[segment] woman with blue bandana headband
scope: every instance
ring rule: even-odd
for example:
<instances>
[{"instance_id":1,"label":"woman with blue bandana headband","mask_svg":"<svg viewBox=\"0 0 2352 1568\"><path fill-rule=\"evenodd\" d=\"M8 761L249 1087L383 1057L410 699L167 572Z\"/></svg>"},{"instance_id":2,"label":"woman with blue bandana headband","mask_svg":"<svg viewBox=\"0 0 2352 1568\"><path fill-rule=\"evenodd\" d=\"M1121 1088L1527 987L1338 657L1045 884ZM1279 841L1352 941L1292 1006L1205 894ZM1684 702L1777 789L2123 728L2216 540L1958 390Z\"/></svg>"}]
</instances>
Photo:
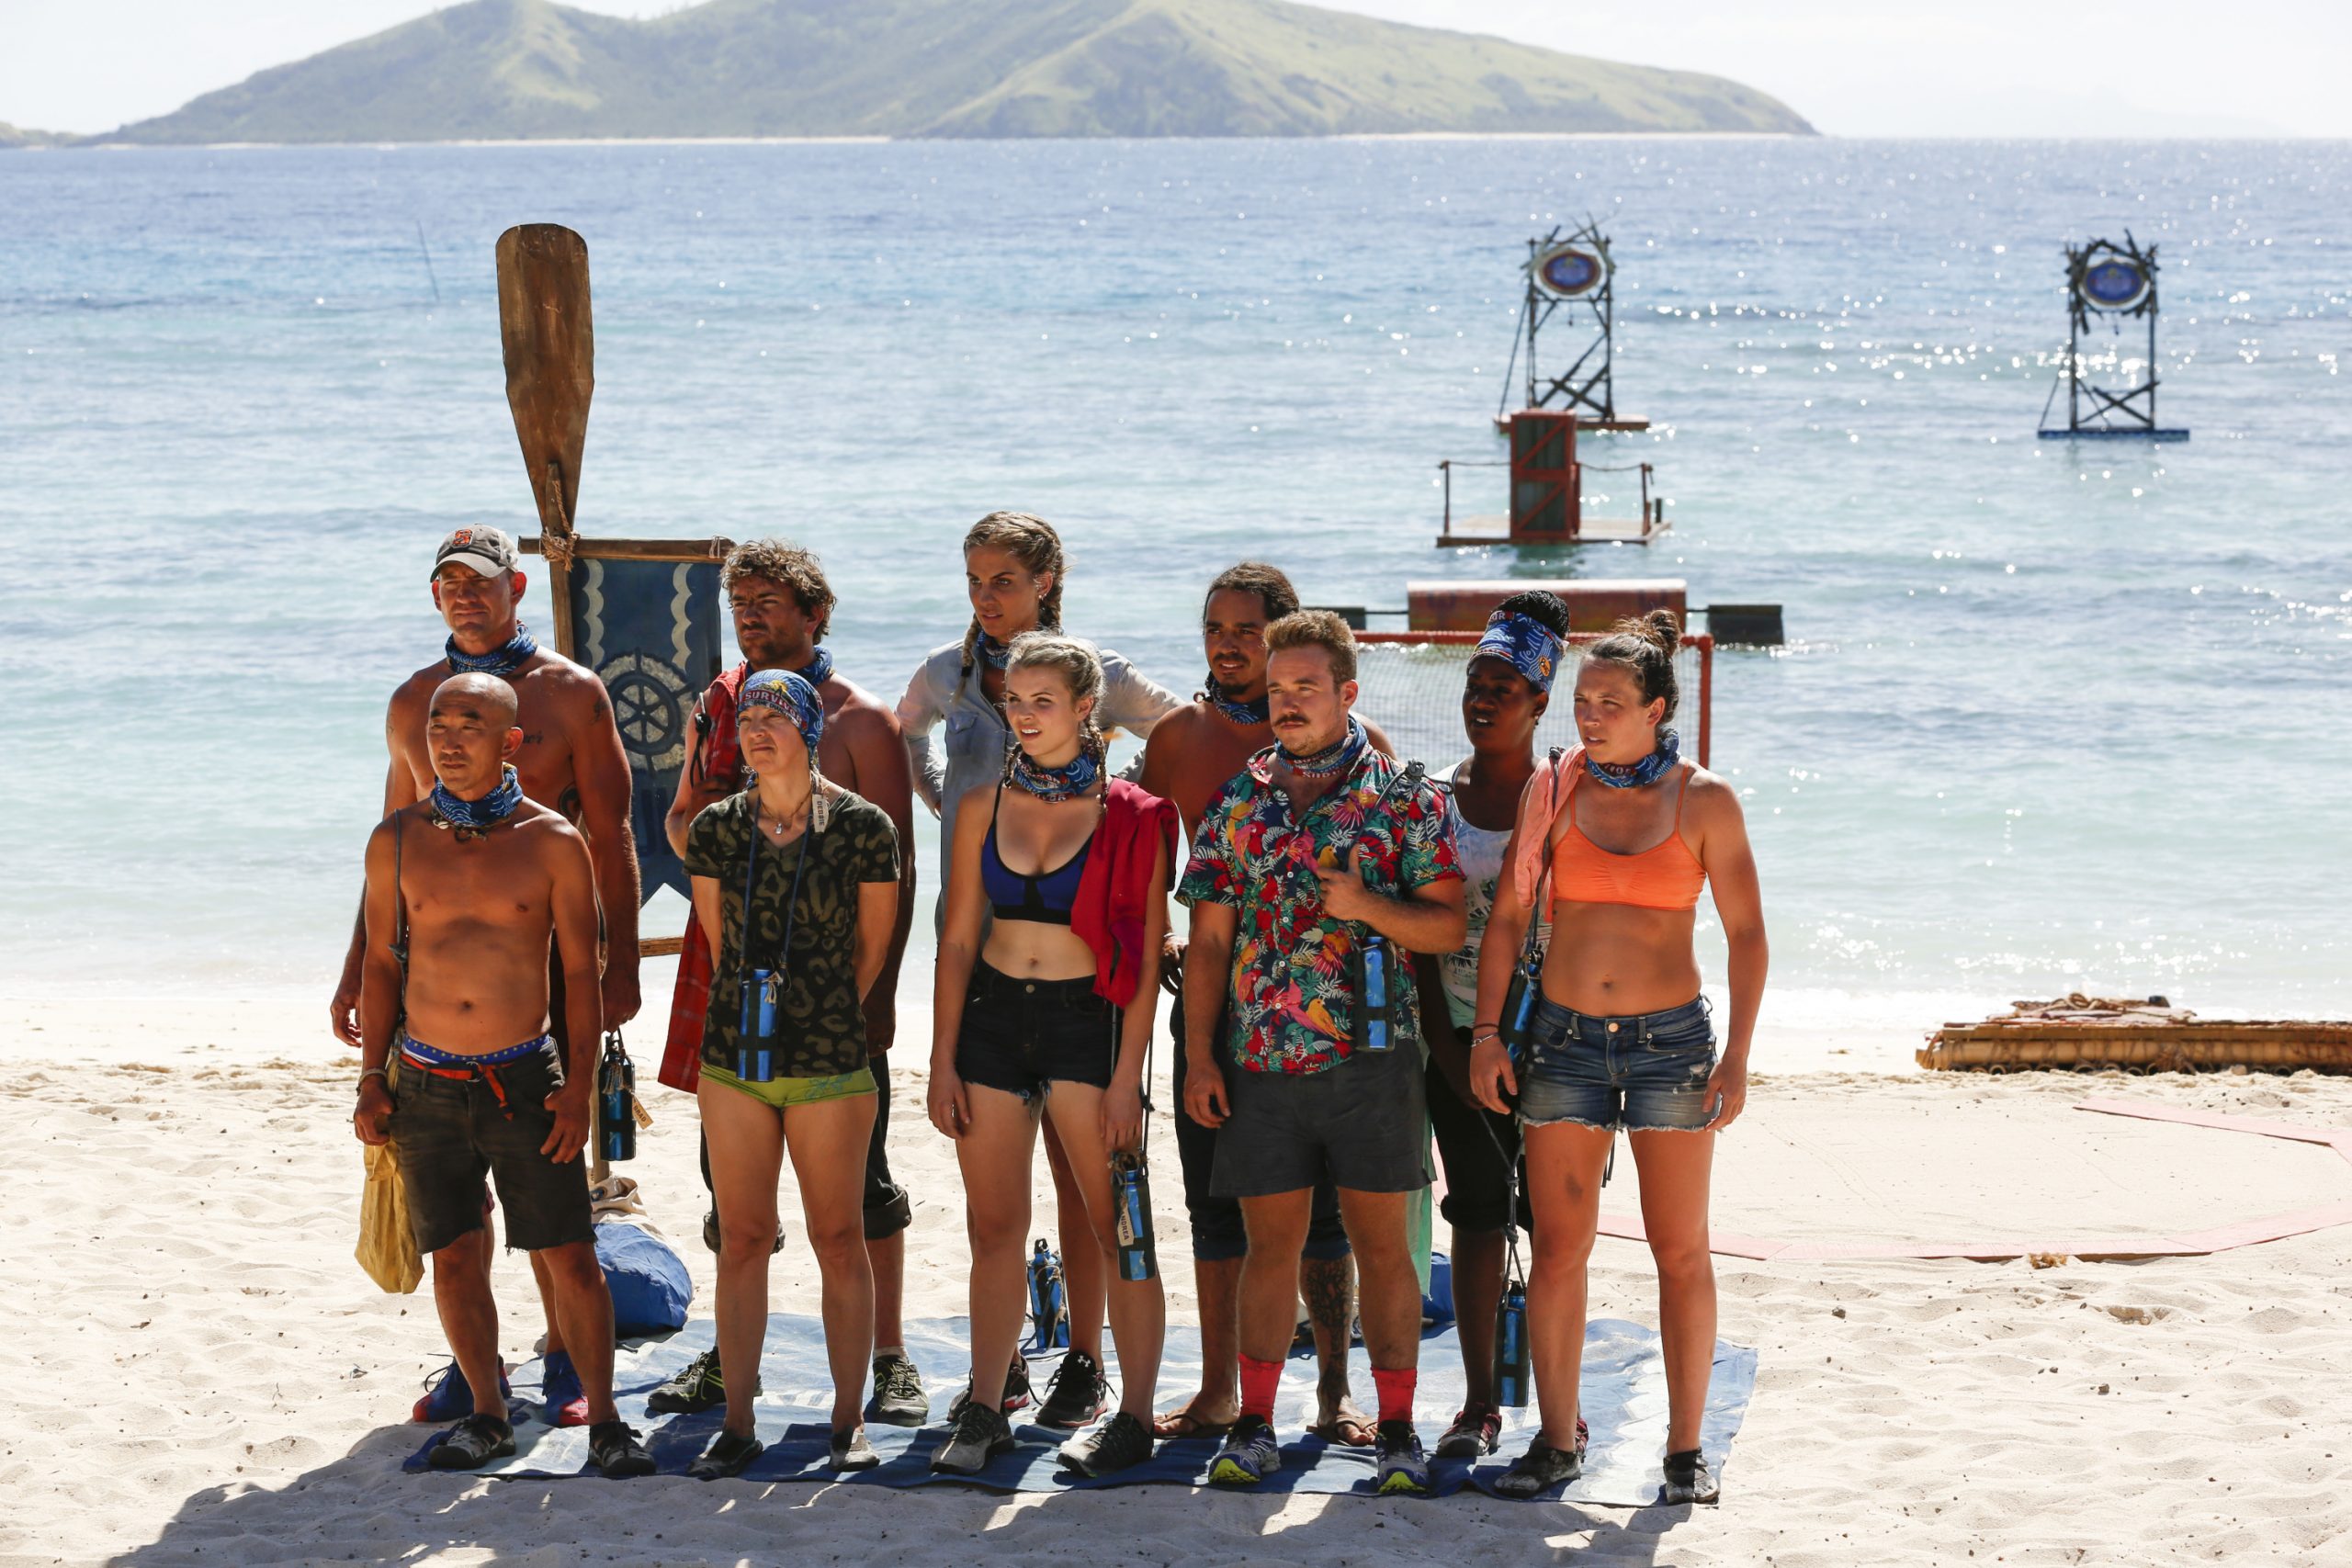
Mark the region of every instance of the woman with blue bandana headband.
<instances>
[{"instance_id":1,"label":"woman with blue bandana headband","mask_svg":"<svg viewBox=\"0 0 2352 1568\"><path fill-rule=\"evenodd\" d=\"M1586 651L1574 688L1578 750L1535 771L1519 811L1481 953L1469 1080L1482 1105L1502 1114L1516 1097L1534 1228L1526 1320L1543 1428L1496 1486L1505 1495L1536 1497L1579 1475L1582 1459L1577 1392L1586 1323L1586 1263L1597 1228L1600 1183L1616 1128L1624 1127L1639 1171L1645 1230L1656 1265L1668 1410L1664 1498L1668 1504L1714 1501L1718 1484L1700 1441L1718 1316L1709 1240L1708 1198L1714 1136L1733 1124L1745 1101L1748 1050L1769 964L1758 875L1736 793L1725 781L1680 757L1669 727L1679 695L1673 661L1681 629L1671 613L1661 611L1621 625ZM1693 945L1699 899L1709 882L1728 952L1729 1023L1719 1047ZM1552 920L1527 1038L1506 1045L1498 1028L1532 916Z\"/></svg>"},{"instance_id":2,"label":"woman with blue bandana headband","mask_svg":"<svg viewBox=\"0 0 2352 1568\"><path fill-rule=\"evenodd\" d=\"M895 829L880 808L823 778L816 759L826 719L816 687L797 673L768 669L744 681L735 718L751 786L702 810L688 828L685 857L695 916L716 956L704 1032L699 1096L720 1226L716 1338L728 1406L723 1427L689 1472L706 1480L737 1474L763 1451L753 1419L782 1161L790 1156L821 1279L822 1316L833 1382L831 1465L850 1471L879 1463L860 1420L873 1332L873 1280L865 1240L864 1172L877 1095L868 1059L863 1001L883 967L898 904L899 868Z\"/></svg>"},{"instance_id":3,"label":"woman with blue bandana headband","mask_svg":"<svg viewBox=\"0 0 2352 1568\"><path fill-rule=\"evenodd\" d=\"M1419 999L1430 1057L1425 1083L1431 1124L1447 1184L1441 1210L1451 1229L1453 1279L1466 1390L1465 1404L1433 1450L1437 1457L1476 1460L1497 1450L1502 1421L1493 1359L1498 1303L1501 1298L1520 1141L1516 1122L1481 1108L1469 1079L1479 960L1520 800L1535 771L1537 729L1545 716L1569 626L1567 608L1555 594L1539 590L1514 594L1495 611L1465 670L1460 713L1471 754L1431 775L1442 793L1465 881L1466 941L1455 953L1419 956Z\"/></svg>"}]
</instances>

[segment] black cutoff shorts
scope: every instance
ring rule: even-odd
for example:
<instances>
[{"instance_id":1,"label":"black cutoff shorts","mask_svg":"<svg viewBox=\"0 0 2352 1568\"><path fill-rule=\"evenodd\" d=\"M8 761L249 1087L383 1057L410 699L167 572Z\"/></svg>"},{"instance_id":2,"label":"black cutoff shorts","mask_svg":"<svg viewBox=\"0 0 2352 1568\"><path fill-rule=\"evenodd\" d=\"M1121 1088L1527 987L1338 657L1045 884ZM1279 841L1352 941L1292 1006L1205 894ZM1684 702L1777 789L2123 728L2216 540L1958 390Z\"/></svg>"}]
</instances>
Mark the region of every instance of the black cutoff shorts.
<instances>
[{"instance_id":1,"label":"black cutoff shorts","mask_svg":"<svg viewBox=\"0 0 2352 1568\"><path fill-rule=\"evenodd\" d=\"M1092 976L1061 980L1021 980L977 960L967 990L956 1057L956 1073L966 1082L1005 1091L1034 1101L1055 1082L1074 1082L1103 1089L1110 1084L1118 1051L1119 1010L1095 993Z\"/></svg>"},{"instance_id":2,"label":"black cutoff shorts","mask_svg":"<svg viewBox=\"0 0 2352 1568\"><path fill-rule=\"evenodd\" d=\"M390 1127L419 1251L436 1253L486 1224L483 1179L490 1177L505 1216L506 1246L533 1252L593 1239L594 1225L584 1163L578 1154L558 1165L540 1151L555 1122L543 1101L566 1080L552 1038L535 1055L484 1069L496 1074L506 1104L479 1075L464 1079L445 1077L403 1061Z\"/></svg>"}]
</instances>

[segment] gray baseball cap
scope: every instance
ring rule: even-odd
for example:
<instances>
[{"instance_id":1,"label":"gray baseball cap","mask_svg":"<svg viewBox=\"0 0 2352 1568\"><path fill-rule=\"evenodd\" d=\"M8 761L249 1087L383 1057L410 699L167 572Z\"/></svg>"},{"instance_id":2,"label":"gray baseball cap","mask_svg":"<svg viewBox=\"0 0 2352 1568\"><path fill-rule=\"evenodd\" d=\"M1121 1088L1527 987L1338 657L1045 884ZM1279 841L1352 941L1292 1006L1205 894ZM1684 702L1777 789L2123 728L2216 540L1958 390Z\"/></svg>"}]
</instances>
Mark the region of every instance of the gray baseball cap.
<instances>
[{"instance_id":1,"label":"gray baseball cap","mask_svg":"<svg viewBox=\"0 0 2352 1568\"><path fill-rule=\"evenodd\" d=\"M436 574L442 566L454 562L464 566L478 575L486 577L505 575L517 569L521 558L514 537L495 527L483 525L458 528L446 537L437 550L434 570Z\"/></svg>"}]
</instances>

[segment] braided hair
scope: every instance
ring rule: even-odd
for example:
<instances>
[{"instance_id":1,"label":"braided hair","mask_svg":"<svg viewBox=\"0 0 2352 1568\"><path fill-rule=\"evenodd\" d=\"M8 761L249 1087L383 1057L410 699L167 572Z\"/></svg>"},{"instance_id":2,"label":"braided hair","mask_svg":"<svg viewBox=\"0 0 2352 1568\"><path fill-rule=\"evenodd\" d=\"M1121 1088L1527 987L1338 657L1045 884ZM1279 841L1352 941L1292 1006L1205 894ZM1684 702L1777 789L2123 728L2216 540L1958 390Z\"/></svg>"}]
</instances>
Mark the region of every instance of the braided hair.
<instances>
[{"instance_id":1,"label":"braided hair","mask_svg":"<svg viewBox=\"0 0 2352 1568\"><path fill-rule=\"evenodd\" d=\"M1039 629L1059 631L1065 573L1063 547L1057 533L1048 522L1029 513L999 511L984 516L967 531L961 548L967 554L976 547L989 547L1005 551L1034 575L1051 575L1051 586L1039 604ZM969 624L963 644L960 676L968 680L976 662L982 629L976 615Z\"/></svg>"},{"instance_id":2,"label":"braided hair","mask_svg":"<svg viewBox=\"0 0 2352 1568\"><path fill-rule=\"evenodd\" d=\"M1093 646L1058 631L1035 630L1017 636L1009 646L1007 671L1034 668L1052 671L1061 678L1074 704L1090 704L1080 724L1080 742L1081 750L1091 754L1099 766L1106 761L1107 739L1098 719L1107 686L1100 657ZM1009 783L1020 748L1016 744L1006 749L1005 775Z\"/></svg>"}]
</instances>

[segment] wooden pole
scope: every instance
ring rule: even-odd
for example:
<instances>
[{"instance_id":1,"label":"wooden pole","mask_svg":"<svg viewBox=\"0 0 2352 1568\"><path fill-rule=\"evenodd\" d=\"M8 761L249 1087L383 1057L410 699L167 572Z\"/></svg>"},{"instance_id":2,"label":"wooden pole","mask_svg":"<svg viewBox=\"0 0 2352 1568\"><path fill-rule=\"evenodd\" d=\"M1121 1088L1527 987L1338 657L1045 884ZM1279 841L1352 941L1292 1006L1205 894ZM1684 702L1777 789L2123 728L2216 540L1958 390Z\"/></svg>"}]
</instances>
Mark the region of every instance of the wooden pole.
<instances>
[{"instance_id":1,"label":"wooden pole","mask_svg":"<svg viewBox=\"0 0 2352 1568\"><path fill-rule=\"evenodd\" d=\"M574 656L569 583L582 448L594 384L593 320L587 248L580 234L556 224L527 224L510 229L497 241L496 256L502 342L510 406L539 519L548 572L555 645L567 657Z\"/></svg>"}]
</instances>

